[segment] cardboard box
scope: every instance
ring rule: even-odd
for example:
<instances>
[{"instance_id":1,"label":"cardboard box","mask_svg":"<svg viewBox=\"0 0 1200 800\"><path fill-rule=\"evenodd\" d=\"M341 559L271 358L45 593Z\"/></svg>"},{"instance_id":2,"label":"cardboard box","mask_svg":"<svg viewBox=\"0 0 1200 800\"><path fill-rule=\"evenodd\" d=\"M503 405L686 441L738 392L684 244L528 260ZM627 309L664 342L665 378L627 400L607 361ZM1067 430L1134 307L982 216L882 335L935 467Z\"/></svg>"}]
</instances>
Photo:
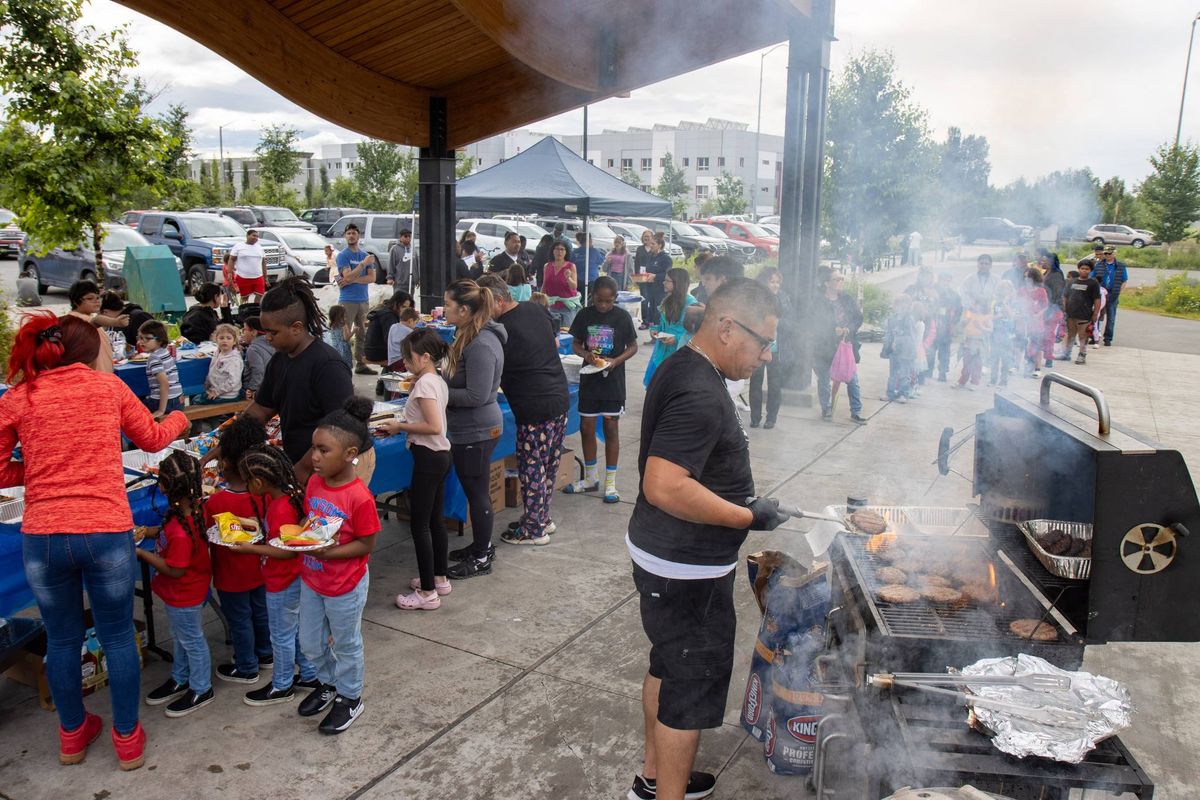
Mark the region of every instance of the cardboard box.
<instances>
[{"instance_id":1,"label":"cardboard box","mask_svg":"<svg viewBox=\"0 0 1200 800\"><path fill-rule=\"evenodd\" d=\"M509 456L504 460L506 474L505 481L505 506L509 508L515 508L522 506L521 486L520 479L517 473L517 465L516 456ZM559 467L554 486L554 492L561 492L568 484L577 480L578 466L575 461L575 455L571 449L563 449Z\"/></svg>"}]
</instances>

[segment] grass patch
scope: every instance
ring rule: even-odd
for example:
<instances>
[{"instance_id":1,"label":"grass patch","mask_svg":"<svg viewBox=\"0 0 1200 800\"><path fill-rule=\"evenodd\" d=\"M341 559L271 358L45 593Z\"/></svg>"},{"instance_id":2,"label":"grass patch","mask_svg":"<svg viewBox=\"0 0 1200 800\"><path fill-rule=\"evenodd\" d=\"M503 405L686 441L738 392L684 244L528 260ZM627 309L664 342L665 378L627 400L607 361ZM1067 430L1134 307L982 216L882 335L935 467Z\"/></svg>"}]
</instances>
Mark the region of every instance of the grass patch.
<instances>
[{"instance_id":1,"label":"grass patch","mask_svg":"<svg viewBox=\"0 0 1200 800\"><path fill-rule=\"evenodd\" d=\"M1165 246L1144 247L1140 249L1129 247L1118 247L1116 252L1117 258L1131 268L1145 268L1165 270L1200 271L1200 241L1189 240L1184 242L1172 244L1169 253ZM1068 264L1074 264L1080 259L1091 256L1093 252L1091 243L1072 243L1064 245L1057 249L1065 271Z\"/></svg>"},{"instance_id":2,"label":"grass patch","mask_svg":"<svg viewBox=\"0 0 1200 800\"><path fill-rule=\"evenodd\" d=\"M1120 303L1122 307L1175 317L1189 319L1200 319L1200 282L1186 273L1167 277L1160 273L1155 284L1139 287L1126 288L1121 292Z\"/></svg>"}]
</instances>

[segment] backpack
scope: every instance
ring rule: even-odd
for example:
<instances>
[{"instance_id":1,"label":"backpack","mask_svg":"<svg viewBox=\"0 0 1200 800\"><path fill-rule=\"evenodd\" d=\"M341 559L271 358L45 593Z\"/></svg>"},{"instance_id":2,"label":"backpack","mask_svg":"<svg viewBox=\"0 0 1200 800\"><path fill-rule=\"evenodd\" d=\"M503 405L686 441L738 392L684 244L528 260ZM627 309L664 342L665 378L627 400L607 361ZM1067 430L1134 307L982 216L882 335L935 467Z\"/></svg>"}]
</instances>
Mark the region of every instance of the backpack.
<instances>
[{"instance_id":1,"label":"backpack","mask_svg":"<svg viewBox=\"0 0 1200 800\"><path fill-rule=\"evenodd\" d=\"M367 328L365 338L365 356L367 361L382 363L386 363L388 359L388 334L393 324L399 323L399 317L394 311L385 307L380 307L369 311L367 318Z\"/></svg>"}]
</instances>

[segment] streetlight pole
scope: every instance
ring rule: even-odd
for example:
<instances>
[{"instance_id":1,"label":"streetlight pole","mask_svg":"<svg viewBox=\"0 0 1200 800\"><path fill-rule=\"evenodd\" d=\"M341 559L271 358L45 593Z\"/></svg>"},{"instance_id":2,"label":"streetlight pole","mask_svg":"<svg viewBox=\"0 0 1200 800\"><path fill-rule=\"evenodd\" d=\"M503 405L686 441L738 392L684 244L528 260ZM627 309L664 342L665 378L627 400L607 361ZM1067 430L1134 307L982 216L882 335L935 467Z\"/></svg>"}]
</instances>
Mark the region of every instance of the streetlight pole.
<instances>
[{"instance_id":1,"label":"streetlight pole","mask_svg":"<svg viewBox=\"0 0 1200 800\"><path fill-rule=\"evenodd\" d=\"M1182 90L1181 97L1180 107L1175 138L1175 149L1179 147L1184 106L1186 95L1187 83L1190 70L1190 63L1195 35L1197 21L1200 21L1200 13L1196 13L1198 14L1193 18L1189 35L1189 43Z\"/></svg>"},{"instance_id":2,"label":"streetlight pole","mask_svg":"<svg viewBox=\"0 0 1200 800\"><path fill-rule=\"evenodd\" d=\"M752 189L750 212L753 217L757 218L758 194L758 178L760 155L761 120L762 106L762 91L765 57L778 48L785 46L789 43L785 41L770 48L760 55L760 71L758 88L757 119L756 123Z\"/></svg>"}]
</instances>

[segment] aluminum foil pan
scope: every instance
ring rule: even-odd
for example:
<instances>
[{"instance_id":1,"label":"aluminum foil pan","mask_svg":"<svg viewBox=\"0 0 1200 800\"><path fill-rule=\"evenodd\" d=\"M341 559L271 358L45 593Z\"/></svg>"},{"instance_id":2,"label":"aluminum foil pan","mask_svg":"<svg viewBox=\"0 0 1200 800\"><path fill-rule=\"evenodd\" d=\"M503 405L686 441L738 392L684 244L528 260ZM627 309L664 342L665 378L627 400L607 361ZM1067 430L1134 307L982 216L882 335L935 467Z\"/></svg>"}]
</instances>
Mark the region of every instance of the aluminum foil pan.
<instances>
[{"instance_id":1,"label":"aluminum foil pan","mask_svg":"<svg viewBox=\"0 0 1200 800\"><path fill-rule=\"evenodd\" d=\"M968 686L968 695L1015 704L1034 709L1030 714L981 708L971 710L977 726L992 736L993 745L999 750L1016 757L1037 756L1068 763L1080 763L1097 743L1129 727L1134 709L1128 690L1116 681L1084 672L1065 671L1038 657L1022 654L1015 657L984 659L962 669L962 675L1003 675L1048 674L1071 678L1071 689L1050 692L1029 690L1018 686L984 685Z\"/></svg>"},{"instance_id":2,"label":"aluminum foil pan","mask_svg":"<svg viewBox=\"0 0 1200 800\"><path fill-rule=\"evenodd\" d=\"M1046 534L1053 530L1060 530L1073 538L1091 542L1093 535L1093 526L1089 523L1037 519L1021 523L1017 526L1023 534L1031 551L1043 566L1054 575L1067 579L1084 580L1090 579L1091 557L1063 556L1052 554L1043 549L1037 538Z\"/></svg>"}]
</instances>

